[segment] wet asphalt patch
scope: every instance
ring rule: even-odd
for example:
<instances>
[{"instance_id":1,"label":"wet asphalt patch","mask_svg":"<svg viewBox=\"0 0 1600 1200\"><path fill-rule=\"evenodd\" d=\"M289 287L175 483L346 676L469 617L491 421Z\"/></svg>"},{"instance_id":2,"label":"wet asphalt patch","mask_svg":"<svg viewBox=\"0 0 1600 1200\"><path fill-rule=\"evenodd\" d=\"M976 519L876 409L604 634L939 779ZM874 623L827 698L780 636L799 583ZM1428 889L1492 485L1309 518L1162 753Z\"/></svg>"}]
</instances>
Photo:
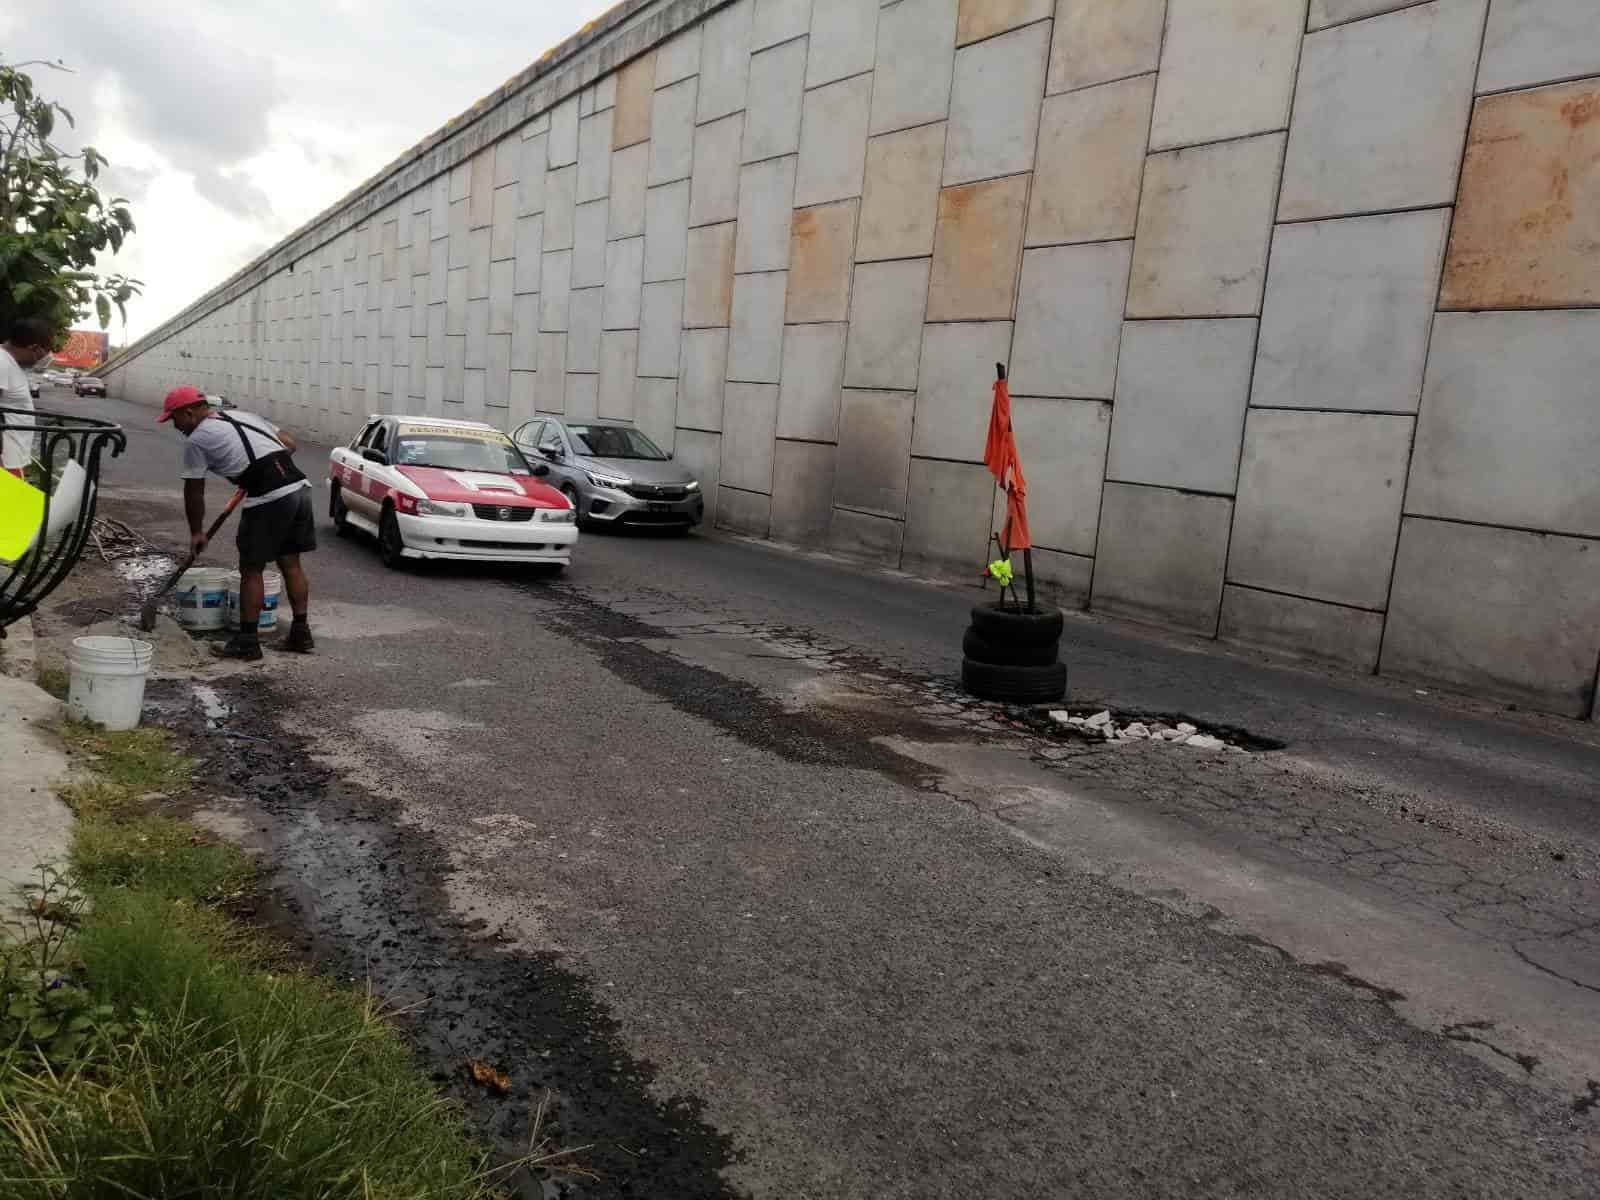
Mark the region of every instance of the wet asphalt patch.
<instances>
[{"instance_id":1,"label":"wet asphalt patch","mask_svg":"<svg viewBox=\"0 0 1600 1200\"><path fill-rule=\"evenodd\" d=\"M690 1096L658 1100L650 1091L654 1068L624 1051L616 1023L585 981L555 954L515 952L485 936L480 924L453 919L441 885L450 868L447 852L432 835L399 822L395 804L340 779L334 771L313 761L307 743L277 727L266 714L287 708L287 702L264 677L215 681L201 697L186 682L152 681L147 708L201 760L199 783L200 805L224 804L249 832L243 843L260 856L267 891L254 917L321 969L369 986L386 1004L445 1094L462 1103L504 1162L526 1153L535 1112L547 1090L551 1099L541 1132L551 1150L589 1145L576 1161L599 1179L521 1175L518 1194L528 1197L735 1197L720 1172L733 1161L730 1141L702 1120L700 1103ZM511 1075L512 1094L496 1096L466 1079L467 1060L483 1059Z\"/></svg>"},{"instance_id":2,"label":"wet asphalt patch","mask_svg":"<svg viewBox=\"0 0 1600 1200\"><path fill-rule=\"evenodd\" d=\"M886 703L845 711L819 706L800 711L785 706L755 686L683 660L646 644L672 635L672 631L653 626L564 587L540 591L541 598L552 605L550 626L588 648L615 676L667 702L680 711L706 721L748 746L798 764L876 771L917 787L928 774L925 767L875 742L875 738L913 732L934 741L970 735L932 727L899 706Z\"/></svg>"}]
</instances>

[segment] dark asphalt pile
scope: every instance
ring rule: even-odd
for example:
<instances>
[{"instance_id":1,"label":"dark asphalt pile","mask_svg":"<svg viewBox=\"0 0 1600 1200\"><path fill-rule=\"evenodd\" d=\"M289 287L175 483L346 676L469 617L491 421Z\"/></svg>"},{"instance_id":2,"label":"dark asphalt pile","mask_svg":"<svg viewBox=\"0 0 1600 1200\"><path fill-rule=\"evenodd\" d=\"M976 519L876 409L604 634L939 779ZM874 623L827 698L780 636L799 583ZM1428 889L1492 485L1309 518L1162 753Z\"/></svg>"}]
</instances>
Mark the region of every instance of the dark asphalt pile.
<instances>
[{"instance_id":1,"label":"dark asphalt pile","mask_svg":"<svg viewBox=\"0 0 1600 1200\"><path fill-rule=\"evenodd\" d=\"M188 752L203 758L201 792L241 798L269 873L269 894L254 916L320 969L369 986L394 1011L443 1091L469 1108L504 1163L526 1155L535 1112L549 1092L541 1133L547 1151L589 1146L572 1160L598 1179L539 1172L545 1191L524 1173L518 1178L528 1196L642 1197L733 1197L718 1173L732 1158L728 1139L705 1124L692 1097L658 1100L650 1094L651 1065L631 1058L618 1040L615 1024L581 979L553 955L513 953L477 929L450 919L438 885L449 856L429 835L396 822L394 807L311 761L304 744L258 716L283 705L267 678L257 675L219 687L234 713L219 725L191 701L187 684L152 683L150 700L164 723L182 736ZM472 1058L485 1060L510 1074L513 1090L503 1097L470 1081L466 1065Z\"/></svg>"}]
</instances>

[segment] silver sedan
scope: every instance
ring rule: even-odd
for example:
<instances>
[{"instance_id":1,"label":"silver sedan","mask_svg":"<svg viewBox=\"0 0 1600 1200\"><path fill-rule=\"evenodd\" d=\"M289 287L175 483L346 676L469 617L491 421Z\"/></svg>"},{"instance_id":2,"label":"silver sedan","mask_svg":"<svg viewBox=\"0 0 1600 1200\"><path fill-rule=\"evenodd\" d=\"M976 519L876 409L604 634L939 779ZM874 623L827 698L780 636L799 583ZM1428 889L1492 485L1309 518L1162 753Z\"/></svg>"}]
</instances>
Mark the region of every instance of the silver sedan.
<instances>
[{"instance_id":1,"label":"silver sedan","mask_svg":"<svg viewBox=\"0 0 1600 1200\"><path fill-rule=\"evenodd\" d=\"M686 531L704 520L704 500L698 480L636 427L618 422L592 421L568 423L554 418L535 418L512 431L512 439L530 461L546 463L551 471L544 481L566 493L582 526L654 526Z\"/></svg>"}]
</instances>

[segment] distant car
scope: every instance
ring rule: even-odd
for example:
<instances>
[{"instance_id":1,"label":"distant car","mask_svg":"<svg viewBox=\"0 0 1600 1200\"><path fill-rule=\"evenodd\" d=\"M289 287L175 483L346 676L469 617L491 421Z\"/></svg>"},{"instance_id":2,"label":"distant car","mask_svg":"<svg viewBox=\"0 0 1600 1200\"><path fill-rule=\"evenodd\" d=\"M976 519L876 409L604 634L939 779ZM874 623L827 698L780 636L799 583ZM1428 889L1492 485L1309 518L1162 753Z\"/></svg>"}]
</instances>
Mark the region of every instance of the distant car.
<instances>
[{"instance_id":1,"label":"distant car","mask_svg":"<svg viewBox=\"0 0 1600 1200\"><path fill-rule=\"evenodd\" d=\"M698 480L637 428L620 422L594 421L567 423L557 419L537 418L516 428L511 439L531 460L548 465L551 485L560 489L573 505L581 525L646 525L687 531L704 520L704 500Z\"/></svg>"},{"instance_id":2,"label":"distant car","mask_svg":"<svg viewBox=\"0 0 1600 1200\"><path fill-rule=\"evenodd\" d=\"M578 535L574 511L566 497L543 481L551 468L530 463L503 432L478 422L395 415L374 415L348 446L335 447L330 453L330 517L340 535L355 527L376 537L383 565L399 569L407 559L452 559L533 563L559 571L569 564Z\"/></svg>"},{"instance_id":3,"label":"distant car","mask_svg":"<svg viewBox=\"0 0 1600 1200\"><path fill-rule=\"evenodd\" d=\"M81 396L91 395L103 397L107 395L106 385L99 378L84 375L76 378L73 383L74 395Z\"/></svg>"}]
</instances>

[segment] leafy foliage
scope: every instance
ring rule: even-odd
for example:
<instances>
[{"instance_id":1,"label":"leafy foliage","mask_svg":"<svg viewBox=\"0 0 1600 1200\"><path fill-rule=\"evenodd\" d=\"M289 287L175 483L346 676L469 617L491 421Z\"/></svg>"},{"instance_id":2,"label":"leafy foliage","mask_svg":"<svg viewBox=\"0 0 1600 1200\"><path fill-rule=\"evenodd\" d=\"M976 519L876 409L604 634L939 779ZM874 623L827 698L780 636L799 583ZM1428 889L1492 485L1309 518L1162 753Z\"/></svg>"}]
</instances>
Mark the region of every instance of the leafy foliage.
<instances>
[{"instance_id":1,"label":"leafy foliage","mask_svg":"<svg viewBox=\"0 0 1600 1200\"><path fill-rule=\"evenodd\" d=\"M64 874L49 866L41 867L38 886L25 889L21 937L0 941L0 1071L40 1060L54 1068L104 1052L110 1043L129 1034L129 1026L118 1020L116 1007L98 1001L85 987L72 939L86 910L86 898Z\"/></svg>"},{"instance_id":2,"label":"leafy foliage","mask_svg":"<svg viewBox=\"0 0 1600 1200\"><path fill-rule=\"evenodd\" d=\"M20 67L45 64L24 63L14 67L0 62L0 329L19 317L41 317L63 335L80 316L92 308L102 329L109 325L113 307L125 318L125 303L142 289L140 282L120 274L100 275L94 268L98 253L119 250L135 226L124 198L103 198L95 183L107 160L90 145L71 155L51 141L61 123L74 124L68 109L39 95L32 78Z\"/></svg>"}]
</instances>

